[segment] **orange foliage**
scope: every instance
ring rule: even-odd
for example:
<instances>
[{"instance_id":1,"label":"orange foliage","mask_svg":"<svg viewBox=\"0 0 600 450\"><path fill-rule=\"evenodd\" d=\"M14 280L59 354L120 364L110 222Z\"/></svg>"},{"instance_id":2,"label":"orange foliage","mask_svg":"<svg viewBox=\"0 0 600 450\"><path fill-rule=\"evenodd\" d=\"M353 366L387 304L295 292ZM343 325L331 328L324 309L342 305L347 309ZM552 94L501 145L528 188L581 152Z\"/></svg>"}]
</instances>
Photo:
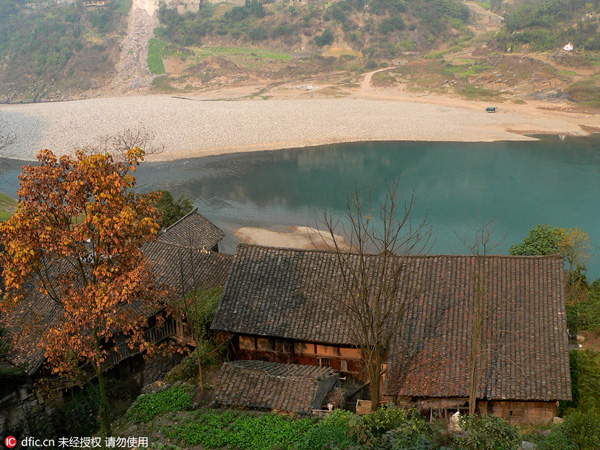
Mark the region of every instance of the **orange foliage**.
<instances>
[{"instance_id":1,"label":"orange foliage","mask_svg":"<svg viewBox=\"0 0 600 450\"><path fill-rule=\"evenodd\" d=\"M117 162L108 154L85 155L79 151L74 159L65 155L59 159L48 149L38 153L39 166L25 166L20 177L19 204L16 214L8 221L0 225L0 230L6 250L2 259L6 288L2 304L4 310L10 310L21 305L26 298L25 288L39 289L58 312L50 321L46 316L43 328L37 331L49 365L54 373L65 373L73 370L77 364L91 363L96 372L112 349L111 340L118 335L126 335L131 348L146 349L143 331L148 316L159 310L164 292L159 288L141 249L143 244L154 239L159 231L160 214L155 206L156 194L139 195L131 191L136 182L132 173L143 159L144 152L136 147L128 152L125 161Z\"/></svg>"}]
</instances>

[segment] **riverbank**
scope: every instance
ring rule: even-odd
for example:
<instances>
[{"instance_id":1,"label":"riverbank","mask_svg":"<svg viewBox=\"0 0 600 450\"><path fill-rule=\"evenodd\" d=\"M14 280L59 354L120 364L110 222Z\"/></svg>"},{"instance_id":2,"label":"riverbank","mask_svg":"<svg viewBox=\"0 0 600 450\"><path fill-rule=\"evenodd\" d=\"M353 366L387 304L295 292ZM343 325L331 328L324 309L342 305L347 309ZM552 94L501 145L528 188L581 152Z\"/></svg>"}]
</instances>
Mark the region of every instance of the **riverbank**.
<instances>
[{"instance_id":1,"label":"riverbank","mask_svg":"<svg viewBox=\"0 0 600 450\"><path fill-rule=\"evenodd\" d=\"M18 142L2 152L0 156L33 161L39 149L49 148L59 155L73 153L77 148L96 145L107 137L142 126L154 134L154 144L166 148L161 154L152 156L152 160L171 160L243 152L259 151L347 142L370 141L435 141L486 142L504 140L530 140L525 134L551 134L584 135L600 121L598 115L539 109L532 105L501 104L497 114L485 113L486 103L432 96L414 96L392 97L383 94L380 98L309 98L299 97L262 100L217 99L194 97L148 96L94 99L66 102L0 106L0 121L7 124L7 130L18 135Z\"/></svg>"},{"instance_id":2,"label":"riverbank","mask_svg":"<svg viewBox=\"0 0 600 450\"><path fill-rule=\"evenodd\" d=\"M312 250L316 249L321 250L331 250L335 247L333 239L326 231L304 226L293 226L282 232L263 228L246 227L238 228L234 233L235 237L243 243L274 247L303 249ZM335 235L337 244L343 251L349 251L351 248L343 236Z\"/></svg>"}]
</instances>

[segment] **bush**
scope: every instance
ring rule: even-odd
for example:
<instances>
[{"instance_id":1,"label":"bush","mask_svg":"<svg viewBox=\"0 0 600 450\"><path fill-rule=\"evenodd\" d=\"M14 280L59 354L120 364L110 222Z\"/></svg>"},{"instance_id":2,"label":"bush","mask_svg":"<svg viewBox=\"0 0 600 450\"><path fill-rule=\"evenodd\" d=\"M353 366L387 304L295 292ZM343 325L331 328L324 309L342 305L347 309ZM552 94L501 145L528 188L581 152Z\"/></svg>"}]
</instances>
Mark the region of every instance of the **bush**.
<instances>
[{"instance_id":1,"label":"bush","mask_svg":"<svg viewBox=\"0 0 600 450\"><path fill-rule=\"evenodd\" d=\"M596 412L591 411L586 413L576 411L567 416L564 422L558 426L554 427L539 445L539 450L596 450L600 449L600 415Z\"/></svg>"},{"instance_id":2,"label":"bush","mask_svg":"<svg viewBox=\"0 0 600 450\"><path fill-rule=\"evenodd\" d=\"M377 62L375 62L375 61L371 59L367 61L365 65L365 69L369 70L373 70L377 68L378 66Z\"/></svg>"},{"instance_id":3,"label":"bush","mask_svg":"<svg viewBox=\"0 0 600 450\"><path fill-rule=\"evenodd\" d=\"M509 250L510 255L533 256L541 256L558 254L559 252L560 229L556 227L552 227L546 224L539 224L534 228L529 230L529 233L522 243L518 244L512 245Z\"/></svg>"},{"instance_id":4,"label":"bush","mask_svg":"<svg viewBox=\"0 0 600 450\"><path fill-rule=\"evenodd\" d=\"M192 389L187 386L178 386L167 390L151 394L142 395L137 398L135 402L125 415L125 419L131 421L138 423L147 423L159 415L168 412L186 410L191 406L193 395Z\"/></svg>"},{"instance_id":5,"label":"bush","mask_svg":"<svg viewBox=\"0 0 600 450\"><path fill-rule=\"evenodd\" d=\"M57 429L60 429L63 435L82 436L90 436L97 432L99 427L98 417L99 407L98 395L90 388L76 394L74 398L68 401L64 405L57 407L55 418Z\"/></svg>"},{"instance_id":6,"label":"bush","mask_svg":"<svg viewBox=\"0 0 600 450\"><path fill-rule=\"evenodd\" d=\"M170 191L159 191L161 194L161 198L157 201L156 206L162 214L161 225L162 228L166 228L193 210L193 205L189 199L181 196L174 200L173 196ZM162 65L162 58L161 63Z\"/></svg>"},{"instance_id":7,"label":"bush","mask_svg":"<svg viewBox=\"0 0 600 450\"><path fill-rule=\"evenodd\" d=\"M466 450L516 450L519 446L520 442L520 438L518 430L516 426L510 424L505 420L499 417L492 415L480 416L474 415L460 416L460 425L466 435L464 436L457 436L455 439L460 448Z\"/></svg>"},{"instance_id":8,"label":"bush","mask_svg":"<svg viewBox=\"0 0 600 450\"><path fill-rule=\"evenodd\" d=\"M241 22L245 20L251 14L246 7L235 6L229 11L225 13L224 18L232 22Z\"/></svg>"},{"instance_id":9,"label":"bush","mask_svg":"<svg viewBox=\"0 0 600 450\"><path fill-rule=\"evenodd\" d=\"M315 42L318 47L323 47L323 46L332 44L334 40L334 38L333 34L331 30L327 29L320 35L315 37Z\"/></svg>"},{"instance_id":10,"label":"bush","mask_svg":"<svg viewBox=\"0 0 600 450\"><path fill-rule=\"evenodd\" d=\"M391 403L390 405L384 405L376 411L364 416L356 416L351 423L359 441L364 442L372 442L381 437L388 432L392 430L400 430L400 433L405 433L410 438L416 437L420 435L428 436L432 436L432 431L428 424L420 415L416 410L408 410L401 409Z\"/></svg>"},{"instance_id":11,"label":"bush","mask_svg":"<svg viewBox=\"0 0 600 450\"><path fill-rule=\"evenodd\" d=\"M268 35L267 31L263 28L253 28L249 33L249 38L252 42L265 40L268 39Z\"/></svg>"},{"instance_id":12,"label":"bush","mask_svg":"<svg viewBox=\"0 0 600 450\"><path fill-rule=\"evenodd\" d=\"M179 381L187 381L193 379L198 373L198 366L196 357L192 354L187 356L178 364L171 369L164 377L164 382L169 383L173 383Z\"/></svg>"},{"instance_id":13,"label":"bush","mask_svg":"<svg viewBox=\"0 0 600 450\"><path fill-rule=\"evenodd\" d=\"M337 410L320 421L303 436L302 440L297 443L293 450L310 450L329 449L333 448L338 449L346 449L351 447L356 443L356 439L350 435L350 429L349 422L354 415L348 411Z\"/></svg>"},{"instance_id":14,"label":"bush","mask_svg":"<svg viewBox=\"0 0 600 450\"><path fill-rule=\"evenodd\" d=\"M384 434L377 448L393 450L436 450L438 447L435 442L433 433L429 426L423 419L419 418L418 420L409 420L405 422L399 427Z\"/></svg>"},{"instance_id":15,"label":"bush","mask_svg":"<svg viewBox=\"0 0 600 450\"><path fill-rule=\"evenodd\" d=\"M588 331L595 331L600 329L600 288L594 288L593 284L587 294L586 298L568 307L568 312L570 315L573 323L570 324L570 328L579 331L587 330Z\"/></svg>"},{"instance_id":16,"label":"bush","mask_svg":"<svg viewBox=\"0 0 600 450\"><path fill-rule=\"evenodd\" d=\"M570 442L574 443L574 448L581 450L596 450L600 449L600 414L594 411L585 412L576 411L567 416L566 420L560 426L564 431Z\"/></svg>"}]
</instances>

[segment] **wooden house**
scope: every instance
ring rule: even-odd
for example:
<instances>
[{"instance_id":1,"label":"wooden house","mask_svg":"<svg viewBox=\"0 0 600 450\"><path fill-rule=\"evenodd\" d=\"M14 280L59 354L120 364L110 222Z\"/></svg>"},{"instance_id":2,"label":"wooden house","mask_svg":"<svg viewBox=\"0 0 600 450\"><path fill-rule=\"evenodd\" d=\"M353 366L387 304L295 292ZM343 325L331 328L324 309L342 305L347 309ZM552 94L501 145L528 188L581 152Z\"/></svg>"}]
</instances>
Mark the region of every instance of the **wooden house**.
<instances>
[{"instance_id":1,"label":"wooden house","mask_svg":"<svg viewBox=\"0 0 600 450\"><path fill-rule=\"evenodd\" d=\"M232 256L218 253L218 242L223 238L223 232L194 210L158 235L158 239L144 246L143 251L156 275L158 285L169 287L169 294L172 298L164 299L167 303L173 299L183 297L198 288L208 289L224 285L232 260ZM38 345L40 337L18 333L23 323L34 323L41 329L59 319L62 311L59 305L40 291L33 277L26 287L27 295L17 310L8 315L4 320L10 324L9 328L18 339L27 341L16 346L21 350L8 356L9 361L16 366L24 366L27 374L32 376L39 370L45 360L44 351ZM142 302L137 302L130 305L141 315L145 315L148 319L149 327L146 332L147 339L154 343L170 338L182 339L186 333L183 321L170 317L163 328L153 328L153 317L161 311L147 310ZM104 364L105 371L139 352L129 348L125 342L117 342L118 348ZM57 273L73 269L66 263L57 262L51 266Z\"/></svg>"},{"instance_id":2,"label":"wooden house","mask_svg":"<svg viewBox=\"0 0 600 450\"><path fill-rule=\"evenodd\" d=\"M352 339L351 324L339 305L328 293L342 293L340 270L332 252L283 249L239 244L212 328L230 340L237 358L293 364L303 364L331 367L346 379L365 380L360 353ZM486 352L476 391L480 413L493 413L513 421L543 424L557 414L558 400L571 400L571 389L564 287L563 259L557 256L542 257L488 256L484 259L487 273L485 302L492 302L494 314L485 322ZM411 405L429 412L452 412L468 407L472 341L470 332L474 318L468 304L474 293L476 256L423 256L405 258L407 271L397 296L416 295L395 337L385 368L383 394L387 401ZM379 258L373 254L366 259Z\"/></svg>"}]
</instances>

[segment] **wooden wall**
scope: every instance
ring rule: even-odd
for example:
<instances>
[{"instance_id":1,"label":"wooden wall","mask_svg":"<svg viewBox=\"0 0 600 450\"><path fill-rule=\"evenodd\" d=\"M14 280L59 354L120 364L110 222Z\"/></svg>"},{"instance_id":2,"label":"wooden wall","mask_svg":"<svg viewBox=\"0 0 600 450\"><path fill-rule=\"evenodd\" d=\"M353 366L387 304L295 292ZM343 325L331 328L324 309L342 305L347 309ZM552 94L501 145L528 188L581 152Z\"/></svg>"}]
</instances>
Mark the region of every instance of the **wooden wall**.
<instances>
[{"instance_id":1,"label":"wooden wall","mask_svg":"<svg viewBox=\"0 0 600 450\"><path fill-rule=\"evenodd\" d=\"M480 401L478 404L479 409L482 414L493 414L503 418L513 423L540 425L546 424L554 418L558 413L558 405L557 401L551 402L521 401Z\"/></svg>"},{"instance_id":2,"label":"wooden wall","mask_svg":"<svg viewBox=\"0 0 600 450\"><path fill-rule=\"evenodd\" d=\"M273 362L301 364L330 367L342 374L349 374L357 378L364 377L361 362L360 352L357 348L320 344L286 339L270 338L246 335L238 335L236 346L239 359L253 359Z\"/></svg>"}]
</instances>

